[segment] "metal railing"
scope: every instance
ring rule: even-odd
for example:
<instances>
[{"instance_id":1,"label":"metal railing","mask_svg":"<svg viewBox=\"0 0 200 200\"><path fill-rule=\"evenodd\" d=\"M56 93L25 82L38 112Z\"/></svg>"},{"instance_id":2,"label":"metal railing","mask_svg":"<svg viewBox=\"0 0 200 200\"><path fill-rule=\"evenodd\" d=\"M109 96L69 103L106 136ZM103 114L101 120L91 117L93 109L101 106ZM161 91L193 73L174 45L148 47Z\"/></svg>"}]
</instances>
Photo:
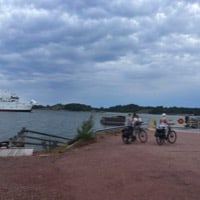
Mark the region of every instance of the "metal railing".
<instances>
[{"instance_id":1,"label":"metal railing","mask_svg":"<svg viewBox=\"0 0 200 200\"><path fill-rule=\"evenodd\" d=\"M52 134L45 133L31 130L25 129L27 128L22 128L20 132L18 132L16 136L9 138L9 140L7 141L2 142L2 146L3 144L8 147L6 148L13 147L24 147L27 145L40 146L44 148L45 149L50 149L58 146L64 144L69 144L67 143L73 139L69 138Z\"/></svg>"},{"instance_id":2,"label":"metal railing","mask_svg":"<svg viewBox=\"0 0 200 200\"><path fill-rule=\"evenodd\" d=\"M23 128L17 133L18 134L14 136L5 141L1 141L0 143L0 147L12 148L13 147L26 147L27 145L30 146L36 146L36 150L37 149L40 147L46 150L48 150L52 149L61 145L70 145L77 141L76 137L74 138L70 138L57 135L53 134L45 133L31 130L24 128ZM124 126L120 126L115 127L107 128L102 129L94 130L94 134L96 134L103 131L107 132L124 128Z\"/></svg>"}]
</instances>

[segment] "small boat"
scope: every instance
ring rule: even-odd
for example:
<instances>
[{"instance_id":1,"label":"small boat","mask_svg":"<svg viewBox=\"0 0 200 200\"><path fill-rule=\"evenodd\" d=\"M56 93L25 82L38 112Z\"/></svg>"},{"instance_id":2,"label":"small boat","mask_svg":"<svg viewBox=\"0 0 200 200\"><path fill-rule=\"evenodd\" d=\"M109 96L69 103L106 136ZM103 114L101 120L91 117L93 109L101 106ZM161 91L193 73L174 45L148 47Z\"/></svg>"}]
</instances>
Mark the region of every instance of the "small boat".
<instances>
[{"instance_id":1,"label":"small boat","mask_svg":"<svg viewBox=\"0 0 200 200\"><path fill-rule=\"evenodd\" d=\"M114 116L110 117L102 117L100 121L103 125L121 126L125 125L126 117L124 116Z\"/></svg>"},{"instance_id":2,"label":"small boat","mask_svg":"<svg viewBox=\"0 0 200 200\"><path fill-rule=\"evenodd\" d=\"M200 127L200 118L198 117L194 117L192 118L186 123L185 127L190 128L192 128L197 129L195 128L199 129Z\"/></svg>"}]
</instances>

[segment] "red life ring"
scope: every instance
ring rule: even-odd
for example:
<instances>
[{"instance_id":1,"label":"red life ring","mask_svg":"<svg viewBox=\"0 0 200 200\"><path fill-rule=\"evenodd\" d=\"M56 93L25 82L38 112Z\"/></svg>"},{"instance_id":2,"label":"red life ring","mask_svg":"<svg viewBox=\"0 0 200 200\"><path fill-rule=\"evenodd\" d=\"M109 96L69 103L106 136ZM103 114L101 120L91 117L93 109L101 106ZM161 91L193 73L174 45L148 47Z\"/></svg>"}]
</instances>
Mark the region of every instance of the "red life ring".
<instances>
[{"instance_id":1,"label":"red life ring","mask_svg":"<svg viewBox=\"0 0 200 200\"><path fill-rule=\"evenodd\" d=\"M179 120L178 118L178 123L181 124L185 123L184 122L184 121L181 117Z\"/></svg>"}]
</instances>

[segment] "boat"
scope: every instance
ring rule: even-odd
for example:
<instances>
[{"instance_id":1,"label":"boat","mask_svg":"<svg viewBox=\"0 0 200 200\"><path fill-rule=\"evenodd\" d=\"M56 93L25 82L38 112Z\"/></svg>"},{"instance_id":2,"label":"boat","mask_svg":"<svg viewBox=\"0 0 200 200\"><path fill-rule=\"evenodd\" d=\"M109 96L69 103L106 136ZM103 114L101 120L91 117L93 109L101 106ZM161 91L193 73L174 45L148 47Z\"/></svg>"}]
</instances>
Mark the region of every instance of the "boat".
<instances>
[{"instance_id":1,"label":"boat","mask_svg":"<svg viewBox=\"0 0 200 200\"><path fill-rule=\"evenodd\" d=\"M33 100L32 100L28 102L21 102L19 96L16 95L16 94L5 91L1 91L0 94L0 111L6 111L23 112L31 112L32 110L33 105L37 102Z\"/></svg>"},{"instance_id":2,"label":"boat","mask_svg":"<svg viewBox=\"0 0 200 200\"><path fill-rule=\"evenodd\" d=\"M188 128L199 129L200 127L200 117L192 117L190 120L189 118L187 122L185 122L185 127Z\"/></svg>"},{"instance_id":3,"label":"boat","mask_svg":"<svg viewBox=\"0 0 200 200\"><path fill-rule=\"evenodd\" d=\"M106 125L119 126L123 126L125 125L126 117L124 116L113 116L111 117L102 117L100 121L102 123L100 124Z\"/></svg>"}]
</instances>

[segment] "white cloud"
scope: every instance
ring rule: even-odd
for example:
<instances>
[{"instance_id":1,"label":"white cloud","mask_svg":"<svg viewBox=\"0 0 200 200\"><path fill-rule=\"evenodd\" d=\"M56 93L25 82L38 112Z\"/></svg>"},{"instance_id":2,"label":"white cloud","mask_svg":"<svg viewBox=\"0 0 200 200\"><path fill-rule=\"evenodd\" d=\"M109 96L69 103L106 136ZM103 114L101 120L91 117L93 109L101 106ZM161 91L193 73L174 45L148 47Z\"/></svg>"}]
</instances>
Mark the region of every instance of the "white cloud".
<instances>
[{"instance_id":1,"label":"white cloud","mask_svg":"<svg viewBox=\"0 0 200 200\"><path fill-rule=\"evenodd\" d=\"M1 89L9 89L36 100L42 104L64 103L72 101L98 106L111 106L117 104L133 103L147 105L153 105L160 104L180 106L199 106L197 90L199 79L200 29L198 25L200 18L200 5L198 1L181 1L159 0L153 1L141 0L137 1L119 0L106 1L102 0L92 1L62 1L50 2L45 0L41 1L28 1L22 0L8 1L2 0L0 10L0 65ZM192 100L182 100L189 95Z\"/></svg>"}]
</instances>

